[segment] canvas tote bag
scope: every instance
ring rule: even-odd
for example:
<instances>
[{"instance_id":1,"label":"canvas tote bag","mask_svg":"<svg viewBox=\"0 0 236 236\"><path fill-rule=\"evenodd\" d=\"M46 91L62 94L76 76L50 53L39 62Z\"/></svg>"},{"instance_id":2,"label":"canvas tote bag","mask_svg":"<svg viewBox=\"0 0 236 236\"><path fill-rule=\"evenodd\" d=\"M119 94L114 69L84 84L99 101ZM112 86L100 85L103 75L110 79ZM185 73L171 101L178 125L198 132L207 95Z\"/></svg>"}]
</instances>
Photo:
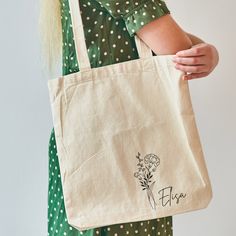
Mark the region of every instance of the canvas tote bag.
<instances>
[{"instance_id":1,"label":"canvas tote bag","mask_svg":"<svg viewBox=\"0 0 236 236\"><path fill-rule=\"evenodd\" d=\"M82 230L114 224L139 221L168 216L204 208L208 205L212 197L212 191L196 124L189 91L188 82L181 79L183 73L175 68L171 59L173 55L160 55L152 56L152 52L143 41L135 35L135 41L140 58L97 68L91 68L85 42L83 27L78 0L70 0L70 6L76 51L81 71L49 80L48 84L61 176L62 186L68 223L77 229Z\"/></svg>"}]
</instances>

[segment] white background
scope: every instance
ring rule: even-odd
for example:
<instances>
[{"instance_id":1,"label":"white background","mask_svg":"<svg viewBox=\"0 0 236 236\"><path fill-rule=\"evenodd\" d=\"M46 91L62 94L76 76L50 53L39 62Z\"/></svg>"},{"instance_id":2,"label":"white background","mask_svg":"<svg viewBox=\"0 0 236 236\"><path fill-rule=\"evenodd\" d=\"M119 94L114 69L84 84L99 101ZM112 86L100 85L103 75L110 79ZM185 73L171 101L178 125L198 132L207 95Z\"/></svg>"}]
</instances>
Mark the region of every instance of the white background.
<instances>
[{"instance_id":1,"label":"white background","mask_svg":"<svg viewBox=\"0 0 236 236\"><path fill-rule=\"evenodd\" d=\"M48 143L52 125L52 121L47 87L46 83L48 78L42 71L39 47L39 39L37 31L38 6L36 1L23 0L19 1L1 1L0 16L0 66L1 70L0 115L0 187L0 235L35 236L42 236L47 235L47 195L48 173ZM183 29L199 36L204 40L215 45L220 53L220 63L216 70L207 78L190 81L190 86L194 108L206 159L213 187L214 197L208 208L200 211L174 216L174 236L210 236L235 235L236 189L235 183L236 177L236 110L235 106L236 94L235 64L236 46L236 33L233 24L236 20L235 10L236 6L235 1L202 0L194 1L181 0L175 1L167 0L167 4L173 16Z\"/></svg>"}]
</instances>

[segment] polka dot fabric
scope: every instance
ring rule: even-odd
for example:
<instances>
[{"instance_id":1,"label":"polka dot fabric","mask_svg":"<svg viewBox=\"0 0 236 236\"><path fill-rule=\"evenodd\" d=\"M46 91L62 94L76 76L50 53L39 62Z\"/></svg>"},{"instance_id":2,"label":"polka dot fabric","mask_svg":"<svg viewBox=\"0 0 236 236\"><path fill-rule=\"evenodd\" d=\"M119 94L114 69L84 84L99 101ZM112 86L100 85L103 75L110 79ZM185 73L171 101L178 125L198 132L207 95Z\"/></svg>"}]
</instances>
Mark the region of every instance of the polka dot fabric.
<instances>
[{"instance_id":1,"label":"polka dot fabric","mask_svg":"<svg viewBox=\"0 0 236 236\"><path fill-rule=\"evenodd\" d=\"M79 0L88 54L92 68L108 65L139 58L134 38L134 33L144 25L161 16L170 13L164 2L160 0L129 0L125 1L121 0L112 1L108 0ZM48 203L48 236L77 236L81 235L88 236L122 236L126 235L135 236L173 236L172 223L172 218L171 216L158 219L105 226L103 227L80 231L73 227L68 223L65 209L57 151L54 129L53 127L49 139L48 153L49 159ZM61 16L63 39L62 73L65 75L79 71L79 65L76 56L73 32L72 29L71 18L68 0L59 0L61 4Z\"/></svg>"},{"instance_id":2,"label":"polka dot fabric","mask_svg":"<svg viewBox=\"0 0 236 236\"><path fill-rule=\"evenodd\" d=\"M113 1L107 0L98 0L99 3L116 19L123 19L128 31L129 35L132 37L138 29L139 29L143 26L156 18L157 18L165 14L170 12L166 5L164 1L156 0L148 0L144 1L138 0L126 0L128 1L120 0Z\"/></svg>"}]
</instances>

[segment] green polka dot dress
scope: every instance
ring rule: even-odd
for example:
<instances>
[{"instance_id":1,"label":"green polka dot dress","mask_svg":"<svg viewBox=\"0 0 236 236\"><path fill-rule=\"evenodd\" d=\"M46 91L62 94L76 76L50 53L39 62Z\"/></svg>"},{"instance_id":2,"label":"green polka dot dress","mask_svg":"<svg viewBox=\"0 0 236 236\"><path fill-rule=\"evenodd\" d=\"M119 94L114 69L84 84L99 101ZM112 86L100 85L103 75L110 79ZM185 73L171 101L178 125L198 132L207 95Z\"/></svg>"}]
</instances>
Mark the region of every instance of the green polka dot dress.
<instances>
[{"instance_id":1,"label":"green polka dot dress","mask_svg":"<svg viewBox=\"0 0 236 236\"><path fill-rule=\"evenodd\" d=\"M135 32L143 26L157 18L170 13L165 3L160 0L83 0L79 0L88 54L92 68L122 62L139 58L134 38ZM81 235L88 236L123 236L127 235L132 236L173 236L172 223L172 216L162 218L143 221L112 225L81 231L73 227L68 223L65 209L57 151L54 129L53 127L49 139L49 148L48 152L49 158L48 204L48 236L77 236ZM59 0L61 4L61 17L63 37L63 47L62 70L63 75L65 75L79 71L79 65L76 56L69 5L68 0Z\"/></svg>"}]
</instances>

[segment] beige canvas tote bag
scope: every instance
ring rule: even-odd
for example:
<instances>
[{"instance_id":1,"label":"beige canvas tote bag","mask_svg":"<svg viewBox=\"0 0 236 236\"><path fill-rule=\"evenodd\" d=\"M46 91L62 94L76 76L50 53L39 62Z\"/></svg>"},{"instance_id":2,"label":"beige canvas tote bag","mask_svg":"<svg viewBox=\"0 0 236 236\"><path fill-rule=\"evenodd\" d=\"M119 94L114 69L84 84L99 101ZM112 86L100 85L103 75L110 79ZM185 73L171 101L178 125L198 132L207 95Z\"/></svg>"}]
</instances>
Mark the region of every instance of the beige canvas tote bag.
<instances>
[{"instance_id":1,"label":"beige canvas tote bag","mask_svg":"<svg viewBox=\"0 0 236 236\"><path fill-rule=\"evenodd\" d=\"M135 36L135 41L140 58L97 68L91 68L85 42L83 27L78 0L69 0L77 55L81 71L49 80L48 84L61 176L66 213L69 224L80 230L84 230L108 225L152 219L191 211L207 207L212 197L212 190L196 124L189 91L188 82L181 79L182 71L176 70L171 59L173 55L159 55L153 56L151 50L142 40Z\"/></svg>"}]
</instances>

